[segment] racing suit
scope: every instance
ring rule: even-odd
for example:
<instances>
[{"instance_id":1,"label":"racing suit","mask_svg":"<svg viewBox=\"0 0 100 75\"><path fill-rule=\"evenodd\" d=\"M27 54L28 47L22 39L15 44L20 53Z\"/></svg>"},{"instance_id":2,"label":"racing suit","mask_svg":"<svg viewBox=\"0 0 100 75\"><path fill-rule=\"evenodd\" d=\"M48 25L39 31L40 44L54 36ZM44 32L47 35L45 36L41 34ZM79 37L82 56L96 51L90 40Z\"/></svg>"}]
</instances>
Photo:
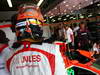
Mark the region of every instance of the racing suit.
<instances>
[{"instance_id":1,"label":"racing suit","mask_svg":"<svg viewBox=\"0 0 100 75\"><path fill-rule=\"evenodd\" d=\"M65 69L64 65L65 67L65 65L59 50L59 46L57 45L45 43L39 44L32 44L24 42L20 47L21 48L15 49L15 50L8 47L4 49L6 50L3 51L3 54L4 52L6 56L5 57L7 64L6 62L7 68L10 71L11 75L67 75Z\"/></svg>"},{"instance_id":2,"label":"racing suit","mask_svg":"<svg viewBox=\"0 0 100 75\"><path fill-rule=\"evenodd\" d=\"M5 66L4 54L2 53L4 49L5 48L9 45L6 44L4 45L0 48L0 75L10 75Z\"/></svg>"}]
</instances>

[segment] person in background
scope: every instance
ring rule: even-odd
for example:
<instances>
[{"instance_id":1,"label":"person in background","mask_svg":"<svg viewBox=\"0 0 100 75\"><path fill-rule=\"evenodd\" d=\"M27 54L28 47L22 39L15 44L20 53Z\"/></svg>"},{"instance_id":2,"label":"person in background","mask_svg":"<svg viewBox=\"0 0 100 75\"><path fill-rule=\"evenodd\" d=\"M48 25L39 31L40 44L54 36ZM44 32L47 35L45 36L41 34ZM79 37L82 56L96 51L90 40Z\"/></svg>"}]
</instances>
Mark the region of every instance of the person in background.
<instances>
[{"instance_id":1,"label":"person in background","mask_svg":"<svg viewBox=\"0 0 100 75\"><path fill-rule=\"evenodd\" d=\"M74 46L75 50L77 50L78 46L77 42L78 44L77 37L77 32L79 29L79 24L78 26L75 22L73 25L74 25L74 30L73 28L74 36L74 41L75 45Z\"/></svg>"},{"instance_id":2,"label":"person in background","mask_svg":"<svg viewBox=\"0 0 100 75\"><path fill-rule=\"evenodd\" d=\"M64 41L64 29L63 25L60 25L59 28L59 41Z\"/></svg>"},{"instance_id":3,"label":"person in background","mask_svg":"<svg viewBox=\"0 0 100 75\"><path fill-rule=\"evenodd\" d=\"M100 40L97 41L93 44L92 53L91 57L92 55L95 59L100 58Z\"/></svg>"},{"instance_id":4,"label":"person in background","mask_svg":"<svg viewBox=\"0 0 100 75\"><path fill-rule=\"evenodd\" d=\"M12 48L6 48L4 51L10 50L12 52L8 52L9 56L6 56L6 61L7 69L10 71L11 75L68 75L66 74L65 65L63 59L60 52L59 46L54 44L44 43L43 42L43 24L43 20L44 20L39 8L39 7L33 4L29 3L30 4L26 3L28 4L23 4L20 6L16 21L16 24L11 26L15 27L13 31L15 31L17 39L17 40L12 46Z\"/></svg>"},{"instance_id":5,"label":"person in background","mask_svg":"<svg viewBox=\"0 0 100 75\"><path fill-rule=\"evenodd\" d=\"M87 27L84 22L81 22L79 26L80 26L79 30L77 32L77 37L76 41L77 39L78 49L85 50L89 50L90 46L91 39L91 35L88 29L87 28Z\"/></svg>"},{"instance_id":6,"label":"person in background","mask_svg":"<svg viewBox=\"0 0 100 75\"><path fill-rule=\"evenodd\" d=\"M66 24L64 34L66 41L66 45L69 46L69 49L74 49L74 35L72 29L67 25Z\"/></svg>"},{"instance_id":7,"label":"person in background","mask_svg":"<svg viewBox=\"0 0 100 75\"><path fill-rule=\"evenodd\" d=\"M75 22L73 25L74 26L73 31L76 37L77 34L78 29L79 31L79 24L78 26Z\"/></svg>"},{"instance_id":8,"label":"person in background","mask_svg":"<svg viewBox=\"0 0 100 75\"><path fill-rule=\"evenodd\" d=\"M95 53L96 54L100 54L100 40L98 41L96 41L93 46L93 50Z\"/></svg>"},{"instance_id":9,"label":"person in background","mask_svg":"<svg viewBox=\"0 0 100 75\"><path fill-rule=\"evenodd\" d=\"M0 31L0 75L10 75L5 66L5 61L3 53L4 48L8 47L8 44L9 40L6 36L5 32L1 30Z\"/></svg>"}]
</instances>

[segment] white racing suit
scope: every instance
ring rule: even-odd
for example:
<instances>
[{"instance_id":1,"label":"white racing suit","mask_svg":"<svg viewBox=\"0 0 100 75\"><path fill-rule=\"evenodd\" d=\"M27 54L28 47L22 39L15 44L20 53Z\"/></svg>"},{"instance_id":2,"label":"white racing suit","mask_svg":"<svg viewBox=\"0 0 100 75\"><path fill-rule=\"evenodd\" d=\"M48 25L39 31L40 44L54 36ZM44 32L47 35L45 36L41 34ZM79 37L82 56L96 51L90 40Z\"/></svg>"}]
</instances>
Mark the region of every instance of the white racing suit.
<instances>
[{"instance_id":1,"label":"white racing suit","mask_svg":"<svg viewBox=\"0 0 100 75\"><path fill-rule=\"evenodd\" d=\"M7 67L11 74L12 75L67 75L65 69L64 65L65 67L65 65L62 57L59 50L59 46L58 45L43 43L42 45L30 44L32 45L27 44L23 44L21 47L16 50L7 50L10 48L6 48L4 51L4 52L6 56L6 58L5 58L7 62Z\"/></svg>"},{"instance_id":2,"label":"white racing suit","mask_svg":"<svg viewBox=\"0 0 100 75\"><path fill-rule=\"evenodd\" d=\"M0 47L0 75L9 75L9 73L6 68L5 63L4 57L2 52L4 49L4 48L8 47L8 45L4 45L1 49Z\"/></svg>"}]
</instances>

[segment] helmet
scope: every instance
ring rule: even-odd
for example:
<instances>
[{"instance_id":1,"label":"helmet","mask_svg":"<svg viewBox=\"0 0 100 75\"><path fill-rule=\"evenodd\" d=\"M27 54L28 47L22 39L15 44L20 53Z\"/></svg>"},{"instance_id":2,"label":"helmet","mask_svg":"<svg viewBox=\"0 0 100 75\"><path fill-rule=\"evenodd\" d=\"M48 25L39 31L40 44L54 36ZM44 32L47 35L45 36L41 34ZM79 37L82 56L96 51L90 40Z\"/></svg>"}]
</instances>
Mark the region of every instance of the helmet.
<instances>
[{"instance_id":1,"label":"helmet","mask_svg":"<svg viewBox=\"0 0 100 75\"><path fill-rule=\"evenodd\" d=\"M43 17L40 11L39 7L35 6L37 5L31 4L24 4L19 7L19 11L16 19L17 20L16 23L15 28L17 39L18 40L22 41L27 39L36 40L41 40L42 38L43 31L42 28L43 21Z\"/></svg>"},{"instance_id":2,"label":"helmet","mask_svg":"<svg viewBox=\"0 0 100 75\"><path fill-rule=\"evenodd\" d=\"M43 22L43 20L44 20L40 10L39 7L34 4L30 3L26 3L28 4L23 4L19 6L18 15L17 20L21 19L30 18L34 18L39 20Z\"/></svg>"}]
</instances>

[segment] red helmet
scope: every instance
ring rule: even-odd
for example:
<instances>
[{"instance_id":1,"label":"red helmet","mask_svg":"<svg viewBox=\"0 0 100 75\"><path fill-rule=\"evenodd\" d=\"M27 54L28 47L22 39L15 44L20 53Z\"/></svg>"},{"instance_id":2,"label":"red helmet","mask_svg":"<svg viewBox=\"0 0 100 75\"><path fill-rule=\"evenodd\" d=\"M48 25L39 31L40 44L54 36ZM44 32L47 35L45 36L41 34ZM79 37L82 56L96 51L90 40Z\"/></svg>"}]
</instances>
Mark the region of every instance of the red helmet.
<instances>
[{"instance_id":1,"label":"red helmet","mask_svg":"<svg viewBox=\"0 0 100 75\"><path fill-rule=\"evenodd\" d=\"M34 18L39 20L43 22L44 20L40 10L39 7L33 4L29 4L31 3L28 4L24 4L20 5L19 9L19 13L18 14L17 20L28 18Z\"/></svg>"},{"instance_id":2,"label":"red helmet","mask_svg":"<svg viewBox=\"0 0 100 75\"><path fill-rule=\"evenodd\" d=\"M43 17L40 11L39 7L35 6L37 5L31 4L24 4L19 7L19 11L17 17L17 19L15 27L17 38L19 40L31 39L34 40L40 40L42 37L43 32L42 27L43 21Z\"/></svg>"}]
</instances>

